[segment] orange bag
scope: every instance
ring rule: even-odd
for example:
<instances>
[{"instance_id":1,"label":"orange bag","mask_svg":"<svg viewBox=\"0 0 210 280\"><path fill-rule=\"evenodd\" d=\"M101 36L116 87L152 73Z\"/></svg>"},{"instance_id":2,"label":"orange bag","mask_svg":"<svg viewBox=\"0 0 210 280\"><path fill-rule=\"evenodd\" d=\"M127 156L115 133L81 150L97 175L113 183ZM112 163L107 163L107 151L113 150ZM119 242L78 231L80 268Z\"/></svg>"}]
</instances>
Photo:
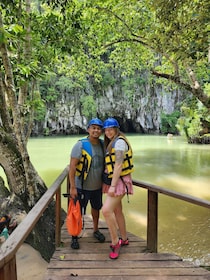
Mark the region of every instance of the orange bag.
<instances>
[{"instance_id":1,"label":"orange bag","mask_svg":"<svg viewBox=\"0 0 210 280\"><path fill-rule=\"evenodd\" d=\"M67 229L70 235L73 236L78 236L80 233L82 229L82 217L81 213L79 200L75 200L71 198L69 204L67 216L66 223Z\"/></svg>"}]
</instances>

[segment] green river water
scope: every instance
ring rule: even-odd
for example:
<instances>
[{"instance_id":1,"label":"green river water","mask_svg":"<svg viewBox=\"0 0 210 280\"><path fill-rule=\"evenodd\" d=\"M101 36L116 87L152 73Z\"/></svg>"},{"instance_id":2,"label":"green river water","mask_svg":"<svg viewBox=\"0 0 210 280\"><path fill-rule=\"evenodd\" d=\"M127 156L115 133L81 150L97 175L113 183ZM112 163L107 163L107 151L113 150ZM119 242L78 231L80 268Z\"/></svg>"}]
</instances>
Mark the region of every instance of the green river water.
<instances>
[{"instance_id":1,"label":"green river water","mask_svg":"<svg viewBox=\"0 0 210 280\"><path fill-rule=\"evenodd\" d=\"M165 136L144 136L136 135L127 135L133 149L134 157L135 170L133 174L133 178L183 193L189 194L203 199L210 200L210 145L189 145L183 137L174 137L170 140ZM210 265L210 213L209 209L198 206L162 195L159 195L158 247L158 251L174 253L186 259L192 260L198 264L205 265ZM67 136L65 137L30 138L28 147L31 160L37 170L48 186L50 186L61 172L69 163L69 157L71 149L77 140L83 136ZM135 188L133 196L130 196L130 204L125 197L123 203L127 226L127 230L137 235L146 239L147 195L147 191L143 189ZM62 197L62 205L66 210L66 199ZM63 192L65 192L65 184L63 184Z\"/></svg>"}]
</instances>

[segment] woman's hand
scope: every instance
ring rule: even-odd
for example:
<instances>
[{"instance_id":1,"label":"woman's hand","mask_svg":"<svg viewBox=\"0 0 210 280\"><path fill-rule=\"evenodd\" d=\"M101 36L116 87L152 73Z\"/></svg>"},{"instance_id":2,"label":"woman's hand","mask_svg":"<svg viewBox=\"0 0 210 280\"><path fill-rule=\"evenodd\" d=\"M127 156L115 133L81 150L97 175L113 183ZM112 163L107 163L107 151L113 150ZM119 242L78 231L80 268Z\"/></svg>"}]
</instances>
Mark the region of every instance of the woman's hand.
<instances>
[{"instance_id":1,"label":"woman's hand","mask_svg":"<svg viewBox=\"0 0 210 280\"><path fill-rule=\"evenodd\" d=\"M114 186L110 186L108 191L108 195L112 197L115 196L115 187Z\"/></svg>"}]
</instances>

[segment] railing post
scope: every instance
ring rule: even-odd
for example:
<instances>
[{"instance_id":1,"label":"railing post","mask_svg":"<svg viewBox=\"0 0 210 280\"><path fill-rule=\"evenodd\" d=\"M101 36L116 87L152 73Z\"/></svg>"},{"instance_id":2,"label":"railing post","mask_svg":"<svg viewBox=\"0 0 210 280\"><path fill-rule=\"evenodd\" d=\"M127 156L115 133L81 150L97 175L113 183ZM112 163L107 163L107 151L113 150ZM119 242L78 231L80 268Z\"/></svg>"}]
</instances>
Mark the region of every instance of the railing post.
<instances>
[{"instance_id":1,"label":"railing post","mask_svg":"<svg viewBox=\"0 0 210 280\"><path fill-rule=\"evenodd\" d=\"M60 246L61 240L61 185L56 192L56 216L55 223L56 221L55 236L55 244L57 246L55 247Z\"/></svg>"},{"instance_id":2,"label":"railing post","mask_svg":"<svg viewBox=\"0 0 210 280\"><path fill-rule=\"evenodd\" d=\"M158 233L158 194L159 193L148 190L148 202L147 209L148 207L147 214L147 248L149 251L157 253Z\"/></svg>"},{"instance_id":3,"label":"railing post","mask_svg":"<svg viewBox=\"0 0 210 280\"><path fill-rule=\"evenodd\" d=\"M3 266L0 270L0 279L3 280L17 280L17 274L16 259L16 255L14 255L12 259Z\"/></svg>"}]
</instances>

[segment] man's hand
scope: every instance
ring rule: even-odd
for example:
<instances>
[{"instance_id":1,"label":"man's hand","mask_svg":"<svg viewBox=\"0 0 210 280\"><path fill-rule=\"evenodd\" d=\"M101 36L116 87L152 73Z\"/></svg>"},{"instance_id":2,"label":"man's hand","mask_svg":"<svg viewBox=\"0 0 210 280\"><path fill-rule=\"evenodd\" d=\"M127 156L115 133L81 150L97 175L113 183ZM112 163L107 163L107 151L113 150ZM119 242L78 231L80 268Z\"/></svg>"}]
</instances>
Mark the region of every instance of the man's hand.
<instances>
[{"instance_id":1,"label":"man's hand","mask_svg":"<svg viewBox=\"0 0 210 280\"><path fill-rule=\"evenodd\" d=\"M77 189L75 187L71 187L70 190L70 194L71 198L75 199L76 198L78 194L77 193Z\"/></svg>"}]
</instances>

